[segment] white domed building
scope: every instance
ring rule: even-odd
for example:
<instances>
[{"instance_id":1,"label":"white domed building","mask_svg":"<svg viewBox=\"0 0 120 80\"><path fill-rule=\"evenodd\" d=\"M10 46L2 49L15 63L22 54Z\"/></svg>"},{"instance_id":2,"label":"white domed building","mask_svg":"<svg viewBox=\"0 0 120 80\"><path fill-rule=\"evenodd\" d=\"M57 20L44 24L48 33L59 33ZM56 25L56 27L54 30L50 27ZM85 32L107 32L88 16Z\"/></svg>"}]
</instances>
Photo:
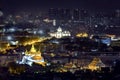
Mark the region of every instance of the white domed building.
<instances>
[{"instance_id":1,"label":"white domed building","mask_svg":"<svg viewBox=\"0 0 120 80\"><path fill-rule=\"evenodd\" d=\"M71 33L68 31L63 31L61 27L60 26L57 30L57 32L51 32L48 34L52 37L60 38L68 36L71 36Z\"/></svg>"}]
</instances>

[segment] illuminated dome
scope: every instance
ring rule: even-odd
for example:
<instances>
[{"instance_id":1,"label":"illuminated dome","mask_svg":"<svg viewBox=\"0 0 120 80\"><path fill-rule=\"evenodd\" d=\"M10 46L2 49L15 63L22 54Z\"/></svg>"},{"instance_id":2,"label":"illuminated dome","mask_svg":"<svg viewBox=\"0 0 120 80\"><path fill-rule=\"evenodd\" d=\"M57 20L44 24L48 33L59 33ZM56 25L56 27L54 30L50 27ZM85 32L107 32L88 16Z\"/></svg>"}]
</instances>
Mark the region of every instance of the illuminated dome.
<instances>
[{"instance_id":1,"label":"illuminated dome","mask_svg":"<svg viewBox=\"0 0 120 80\"><path fill-rule=\"evenodd\" d=\"M62 32L62 28L60 26L57 30L58 32Z\"/></svg>"},{"instance_id":2,"label":"illuminated dome","mask_svg":"<svg viewBox=\"0 0 120 80\"><path fill-rule=\"evenodd\" d=\"M57 32L51 32L49 33L51 37L62 38L62 37L71 36L71 33L68 31L63 31L61 27L58 27Z\"/></svg>"}]
</instances>

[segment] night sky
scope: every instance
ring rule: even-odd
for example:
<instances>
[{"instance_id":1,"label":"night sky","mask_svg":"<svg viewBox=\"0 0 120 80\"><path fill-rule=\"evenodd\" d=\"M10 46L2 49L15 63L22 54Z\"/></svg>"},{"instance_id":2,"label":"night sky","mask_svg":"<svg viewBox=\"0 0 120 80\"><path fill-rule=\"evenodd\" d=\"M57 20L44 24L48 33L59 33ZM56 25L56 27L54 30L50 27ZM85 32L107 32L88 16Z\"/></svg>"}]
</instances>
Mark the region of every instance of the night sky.
<instances>
[{"instance_id":1,"label":"night sky","mask_svg":"<svg viewBox=\"0 0 120 80\"><path fill-rule=\"evenodd\" d=\"M55 8L83 8L87 9L100 10L107 10L120 9L120 0L0 0L0 8L3 10L9 11L13 11L25 9L40 9Z\"/></svg>"}]
</instances>

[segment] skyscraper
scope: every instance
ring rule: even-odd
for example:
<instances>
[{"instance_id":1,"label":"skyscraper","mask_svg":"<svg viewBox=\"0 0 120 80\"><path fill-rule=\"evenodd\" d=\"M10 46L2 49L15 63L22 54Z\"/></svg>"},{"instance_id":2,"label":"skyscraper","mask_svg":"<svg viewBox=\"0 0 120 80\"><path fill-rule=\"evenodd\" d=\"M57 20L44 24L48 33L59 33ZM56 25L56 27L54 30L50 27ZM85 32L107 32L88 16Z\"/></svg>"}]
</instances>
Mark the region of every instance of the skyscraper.
<instances>
[{"instance_id":1,"label":"skyscraper","mask_svg":"<svg viewBox=\"0 0 120 80\"><path fill-rule=\"evenodd\" d=\"M80 18L80 13L79 9L74 9L73 12L73 19L75 20L79 20Z\"/></svg>"},{"instance_id":2,"label":"skyscraper","mask_svg":"<svg viewBox=\"0 0 120 80\"><path fill-rule=\"evenodd\" d=\"M66 20L71 19L71 13L70 9L58 8L50 8L48 13L49 15L50 20L51 19L62 20Z\"/></svg>"}]
</instances>

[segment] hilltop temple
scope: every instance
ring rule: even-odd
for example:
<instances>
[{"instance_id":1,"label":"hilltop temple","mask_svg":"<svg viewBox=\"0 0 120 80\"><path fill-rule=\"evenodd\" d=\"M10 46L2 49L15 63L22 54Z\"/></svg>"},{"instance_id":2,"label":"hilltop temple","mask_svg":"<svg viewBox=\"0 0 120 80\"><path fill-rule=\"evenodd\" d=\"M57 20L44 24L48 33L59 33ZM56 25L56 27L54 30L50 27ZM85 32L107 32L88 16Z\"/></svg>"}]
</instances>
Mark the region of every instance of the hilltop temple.
<instances>
[{"instance_id":1,"label":"hilltop temple","mask_svg":"<svg viewBox=\"0 0 120 80\"><path fill-rule=\"evenodd\" d=\"M41 52L36 50L34 46L35 45L32 45L30 51L27 51L26 49L25 56L23 56L22 61L19 62L19 64L28 64L26 65L32 66L33 63L35 63L39 64L43 66L45 66L45 62L43 57L41 56Z\"/></svg>"}]
</instances>

